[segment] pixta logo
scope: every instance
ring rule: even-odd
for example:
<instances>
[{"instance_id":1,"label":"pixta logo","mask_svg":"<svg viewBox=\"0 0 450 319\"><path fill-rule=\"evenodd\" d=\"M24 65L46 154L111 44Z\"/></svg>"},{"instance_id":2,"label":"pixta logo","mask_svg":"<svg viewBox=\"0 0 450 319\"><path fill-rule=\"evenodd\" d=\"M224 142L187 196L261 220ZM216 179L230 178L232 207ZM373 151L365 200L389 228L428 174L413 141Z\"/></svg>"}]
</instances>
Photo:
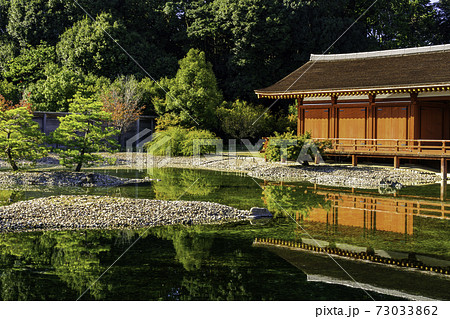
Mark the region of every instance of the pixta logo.
<instances>
[{"instance_id":1,"label":"pixta logo","mask_svg":"<svg viewBox=\"0 0 450 319\"><path fill-rule=\"evenodd\" d=\"M133 163L134 168L146 169L150 174L154 168L161 168L170 164L173 159L173 148L178 147L172 137L155 133L148 136L150 130L145 129L128 140L126 145L128 154L127 159L129 163ZM224 141L221 139L196 139L192 141L192 152L187 152L193 155L190 162L188 159L186 163L195 166L200 166L205 165L212 161L224 164L230 169L238 169L243 162L243 159L253 159L258 158L265 141L261 139L254 144L248 139L241 139L240 141L250 156L238 156L237 149L237 139L228 139L228 149L224 153ZM317 163L324 163L323 159L316 144L311 140L306 140L303 144L296 161L302 163L313 161ZM270 141L271 145L279 148L280 156L280 162L286 164L288 161L288 155L289 147L298 145L298 139L287 139L275 138ZM146 154L143 153L144 144L152 141L146 149ZM133 152L133 145L135 144L136 152Z\"/></svg>"}]
</instances>

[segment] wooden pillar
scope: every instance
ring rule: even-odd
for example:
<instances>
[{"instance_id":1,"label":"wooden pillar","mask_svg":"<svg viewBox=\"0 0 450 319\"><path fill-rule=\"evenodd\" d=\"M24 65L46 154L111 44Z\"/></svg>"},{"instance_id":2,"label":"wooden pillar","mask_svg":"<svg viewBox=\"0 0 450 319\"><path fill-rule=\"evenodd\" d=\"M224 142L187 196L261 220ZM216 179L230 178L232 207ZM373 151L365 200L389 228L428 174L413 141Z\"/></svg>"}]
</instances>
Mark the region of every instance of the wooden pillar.
<instances>
[{"instance_id":1,"label":"wooden pillar","mask_svg":"<svg viewBox=\"0 0 450 319\"><path fill-rule=\"evenodd\" d=\"M446 180L442 180L441 182L440 193L440 197L441 201L445 201L446 199L447 186L447 182ZM444 217L446 216L441 216Z\"/></svg>"},{"instance_id":2,"label":"wooden pillar","mask_svg":"<svg viewBox=\"0 0 450 319\"><path fill-rule=\"evenodd\" d=\"M357 165L357 156L356 155L352 155L352 166L356 167Z\"/></svg>"},{"instance_id":3,"label":"wooden pillar","mask_svg":"<svg viewBox=\"0 0 450 319\"><path fill-rule=\"evenodd\" d=\"M331 96L331 106L330 111L329 130L329 138L338 138L338 126L337 107L337 96Z\"/></svg>"},{"instance_id":4,"label":"wooden pillar","mask_svg":"<svg viewBox=\"0 0 450 319\"><path fill-rule=\"evenodd\" d=\"M411 93L410 96L411 101L409 106L408 129L408 139L420 139L420 109L417 101L418 93Z\"/></svg>"},{"instance_id":5,"label":"wooden pillar","mask_svg":"<svg viewBox=\"0 0 450 319\"><path fill-rule=\"evenodd\" d=\"M446 158L441 158L441 168L442 180L445 181L447 180L447 173L448 169L447 160Z\"/></svg>"},{"instance_id":6,"label":"wooden pillar","mask_svg":"<svg viewBox=\"0 0 450 319\"><path fill-rule=\"evenodd\" d=\"M398 156L394 156L394 168L399 168L400 166L400 158Z\"/></svg>"},{"instance_id":7,"label":"wooden pillar","mask_svg":"<svg viewBox=\"0 0 450 319\"><path fill-rule=\"evenodd\" d=\"M298 98L297 111L297 134L299 136L302 134L304 134L304 111L302 106L303 104L303 98Z\"/></svg>"},{"instance_id":8,"label":"wooden pillar","mask_svg":"<svg viewBox=\"0 0 450 319\"><path fill-rule=\"evenodd\" d=\"M367 122L367 138L370 139L375 139L376 137L376 105L375 101L376 97L376 94L370 94L368 95L369 101L368 113Z\"/></svg>"}]
</instances>

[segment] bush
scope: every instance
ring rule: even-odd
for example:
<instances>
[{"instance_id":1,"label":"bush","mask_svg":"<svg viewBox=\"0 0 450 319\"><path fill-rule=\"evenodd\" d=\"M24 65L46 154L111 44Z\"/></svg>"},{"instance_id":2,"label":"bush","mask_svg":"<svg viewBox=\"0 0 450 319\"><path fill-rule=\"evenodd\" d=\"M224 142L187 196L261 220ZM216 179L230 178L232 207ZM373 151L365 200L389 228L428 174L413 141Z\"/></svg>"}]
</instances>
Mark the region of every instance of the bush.
<instances>
[{"instance_id":1,"label":"bush","mask_svg":"<svg viewBox=\"0 0 450 319\"><path fill-rule=\"evenodd\" d=\"M305 142L311 139L311 134L308 132L303 135L299 136L295 135L294 132L290 132L279 134L275 131L275 136L269 137L269 142L265 152L266 159L270 161L281 161L281 145L280 147L282 141L289 142L296 142L296 145L287 145L287 160L291 160L296 161L298 158ZM319 153L323 154L324 150L330 147L330 143L327 141L323 142L315 142L315 144L319 152ZM314 155L310 147L308 150L308 153L313 159Z\"/></svg>"},{"instance_id":2,"label":"bush","mask_svg":"<svg viewBox=\"0 0 450 319\"><path fill-rule=\"evenodd\" d=\"M273 130L274 118L263 106L250 104L244 101L236 100L233 104L224 103L224 105L217 109L217 115L220 121L222 131L229 136L236 139L253 138L260 138L269 135Z\"/></svg>"},{"instance_id":3,"label":"bush","mask_svg":"<svg viewBox=\"0 0 450 319\"><path fill-rule=\"evenodd\" d=\"M205 143L205 140L219 140L215 135L215 134L209 131L205 130L192 129L188 131L188 132L182 144L182 155L186 156L190 156L194 155L194 148L197 147L195 144L200 142L200 140L203 140L203 144L207 144L207 142ZM199 145L200 150L200 154L208 154L214 152L216 148L214 144L212 145Z\"/></svg>"},{"instance_id":4,"label":"bush","mask_svg":"<svg viewBox=\"0 0 450 319\"><path fill-rule=\"evenodd\" d=\"M294 133L297 129L297 116L292 114L287 115L289 116L282 115L279 117L275 123L275 131L278 132L288 133L294 131Z\"/></svg>"},{"instance_id":5,"label":"bush","mask_svg":"<svg viewBox=\"0 0 450 319\"><path fill-rule=\"evenodd\" d=\"M156 124L155 131L157 132L161 132L166 130L170 128L171 127L180 127L182 122L181 118L177 115L172 113L166 113L156 119Z\"/></svg>"},{"instance_id":6,"label":"bush","mask_svg":"<svg viewBox=\"0 0 450 319\"><path fill-rule=\"evenodd\" d=\"M147 151L151 151L152 155L161 156L166 156L169 148L169 156L192 156L194 153L194 144L196 140L209 139L217 140L215 134L206 130L190 129L174 126L175 127L170 127L165 130L157 132L153 140L145 144L145 148ZM200 153L205 154L210 153L215 151L215 145L202 145L200 148Z\"/></svg>"}]
</instances>

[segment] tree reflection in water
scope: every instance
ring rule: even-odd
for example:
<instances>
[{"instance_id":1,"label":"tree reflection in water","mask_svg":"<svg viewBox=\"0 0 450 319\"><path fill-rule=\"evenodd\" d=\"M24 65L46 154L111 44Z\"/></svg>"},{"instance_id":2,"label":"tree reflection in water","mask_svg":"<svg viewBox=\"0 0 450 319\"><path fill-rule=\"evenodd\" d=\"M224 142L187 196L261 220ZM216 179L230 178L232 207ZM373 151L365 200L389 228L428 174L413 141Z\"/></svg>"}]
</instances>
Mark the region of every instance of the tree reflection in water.
<instances>
[{"instance_id":1,"label":"tree reflection in water","mask_svg":"<svg viewBox=\"0 0 450 319\"><path fill-rule=\"evenodd\" d=\"M331 203L325 199L325 195L318 195L312 190L305 186L289 186L273 184L267 184L263 186L263 200L270 212L274 213L274 217L287 217L286 214L289 214L293 216L300 213L303 217L307 217L311 209L319 207L326 209L331 208Z\"/></svg>"},{"instance_id":2,"label":"tree reflection in water","mask_svg":"<svg viewBox=\"0 0 450 319\"><path fill-rule=\"evenodd\" d=\"M153 185L156 199L165 200L177 200L182 194L186 194L196 196L207 196L220 188L215 186L212 181L208 179L205 175L198 171L188 170L179 171L171 169L164 169L162 170L154 170L152 177L160 180Z\"/></svg>"}]
</instances>

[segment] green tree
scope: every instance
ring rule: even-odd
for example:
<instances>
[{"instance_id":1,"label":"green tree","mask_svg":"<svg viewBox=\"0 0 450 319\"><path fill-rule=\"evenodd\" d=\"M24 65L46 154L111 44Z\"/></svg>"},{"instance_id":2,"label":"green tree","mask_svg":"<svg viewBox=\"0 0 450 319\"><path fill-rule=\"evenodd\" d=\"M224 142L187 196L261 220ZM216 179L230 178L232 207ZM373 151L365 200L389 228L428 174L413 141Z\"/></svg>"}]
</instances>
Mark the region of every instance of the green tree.
<instances>
[{"instance_id":1,"label":"green tree","mask_svg":"<svg viewBox=\"0 0 450 319\"><path fill-rule=\"evenodd\" d=\"M43 42L35 47L29 46L22 49L19 55L6 63L2 72L2 76L9 81L16 85L21 89L25 88L28 85L46 77L46 69L47 65L56 62L56 55L54 47L48 45Z\"/></svg>"},{"instance_id":2,"label":"green tree","mask_svg":"<svg viewBox=\"0 0 450 319\"><path fill-rule=\"evenodd\" d=\"M6 100L11 101L16 104L20 101L22 97L21 95L22 95L20 91L17 86L10 82L9 83L6 79L2 80L4 81L0 80L0 95L2 95Z\"/></svg>"},{"instance_id":3,"label":"green tree","mask_svg":"<svg viewBox=\"0 0 450 319\"><path fill-rule=\"evenodd\" d=\"M145 77L140 81L138 86L141 93L141 98L139 102L139 106L145 107L144 114L149 115L156 115L154 103L154 99L159 99L157 100L163 101L166 93L164 91L156 82L149 78Z\"/></svg>"},{"instance_id":4,"label":"green tree","mask_svg":"<svg viewBox=\"0 0 450 319\"><path fill-rule=\"evenodd\" d=\"M76 163L75 171L79 172L83 165L92 165L92 163L104 160L102 156L93 153L101 151L111 151L118 146L114 137L118 134L118 130L104 125L111 120L111 114L101 110L102 104L91 99L83 98L78 94L68 110L72 113L59 119L61 124L53 134L53 140L57 145L62 145L66 148L57 150L61 158L61 164L68 167L72 167Z\"/></svg>"},{"instance_id":5,"label":"green tree","mask_svg":"<svg viewBox=\"0 0 450 319\"><path fill-rule=\"evenodd\" d=\"M29 109L24 103L13 106L11 102L7 101L0 95L0 157L5 158L13 170L17 171L19 168L17 164L17 160L29 160L34 161L46 155L46 148L42 146L44 139L44 135L40 132L38 124L32 120L32 114Z\"/></svg>"},{"instance_id":6,"label":"green tree","mask_svg":"<svg viewBox=\"0 0 450 319\"><path fill-rule=\"evenodd\" d=\"M80 70L86 73L91 72L95 74L110 77L119 73L123 73L123 65L128 62L125 54L114 42L108 35L109 33L112 37L116 38L125 32L125 27L119 22L114 22L111 14L100 14L94 22L88 16L82 20L77 22L69 29L61 35L60 42L56 45L56 49L58 56L63 64L75 70Z\"/></svg>"},{"instance_id":7,"label":"green tree","mask_svg":"<svg viewBox=\"0 0 450 319\"><path fill-rule=\"evenodd\" d=\"M429 0L379 0L366 15L366 22L368 38L376 41L378 46L384 49L391 49L429 45L438 42L438 13L435 7L431 4ZM360 7L355 11L363 12L365 4L360 1Z\"/></svg>"},{"instance_id":8,"label":"green tree","mask_svg":"<svg viewBox=\"0 0 450 319\"><path fill-rule=\"evenodd\" d=\"M89 98L98 99L100 94L110 83L108 79L103 77L98 77L92 74L85 75L84 73L74 71L65 66L61 67L57 64L51 63L46 66L44 71L45 77L27 86L24 93L28 101L33 105L33 109L39 111L64 112L68 111L70 102L74 97L77 92L81 92L84 97Z\"/></svg>"},{"instance_id":9,"label":"green tree","mask_svg":"<svg viewBox=\"0 0 450 319\"><path fill-rule=\"evenodd\" d=\"M272 132L274 122L274 118L267 112L265 108L259 105L257 106L243 101L237 100L229 106L225 105L221 107L217 110L218 117L220 121L221 128L227 135L237 139L251 138L269 136Z\"/></svg>"},{"instance_id":10,"label":"green tree","mask_svg":"<svg viewBox=\"0 0 450 319\"><path fill-rule=\"evenodd\" d=\"M39 80L34 83L32 83L26 88L25 93L29 102L33 105L33 109L38 111L67 112L69 105L69 100L73 99L74 95L78 91L79 87L83 81L83 76L65 67L61 67L53 63L47 65L44 70L45 78Z\"/></svg>"},{"instance_id":11,"label":"green tree","mask_svg":"<svg viewBox=\"0 0 450 319\"><path fill-rule=\"evenodd\" d=\"M0 32L0 78L4 78L3 74L6 69L7 65L16 55L19 51L20 51L18 47L11 38L6 33L2 34Z\"/></svg>"},{"instance_id":12,"label":"green tree","mask_svg":"<svg viewBox=\"0 0 450 319\"><path fill-rule=\"evenodd\" d=\"M450 43L450 0L440 0L438 4L439 12L438 20L439 22L439 28L440 42L444 44Z\"/></svg>"},{"instance_id":13,"label":"green tree","mask_svg":"<svg viewBox=\"0 0 450 319\"><path fill-rule=\"evenodd\" d=\"M57 42L59 35L68 27L73 23L73 10L75 7L71 1L57 0L11 0L8 9L7 30L9 34L19 42L21 46L32 45L36 45L43 41L53 44Z\"/></svg>"},{"instance_id":14,"label":"green tree","mask_svg":"<svg viewBox=\"0 0 450 319\"><path fill-rule=\"evenodd\" d=\"M222 94L218 88L215 76L213 72L211 63L207 62L205 57L205 53L195 49L191 49L183 59L179 63L180 67L175 78L167 83L168 91L166 95L164 104L155 105L157 111L159 115L169 112L175 113L181 117L183 124L190 126L194 126L198 125L203 128L210 129L214 129L217 122L215 112L223 101Z\"/></svg>"}]
</instances>

